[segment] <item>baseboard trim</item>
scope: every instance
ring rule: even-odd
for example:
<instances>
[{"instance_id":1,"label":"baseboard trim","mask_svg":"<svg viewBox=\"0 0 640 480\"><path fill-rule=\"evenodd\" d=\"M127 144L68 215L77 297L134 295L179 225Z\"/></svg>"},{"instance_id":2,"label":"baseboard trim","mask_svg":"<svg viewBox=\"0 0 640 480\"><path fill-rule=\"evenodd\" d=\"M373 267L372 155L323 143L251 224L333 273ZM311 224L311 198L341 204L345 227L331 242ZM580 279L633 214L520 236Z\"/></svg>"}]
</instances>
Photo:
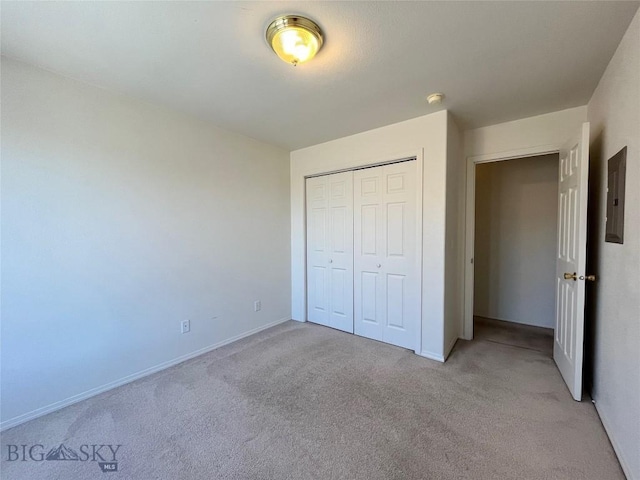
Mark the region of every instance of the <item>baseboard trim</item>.
<instances>
[{"instance_id":1,"label":"baseboard trim","mask_svg":"<svg viewBox=\"0 0 640 480\"><path fill-rule=\"evenodd\" d=\"M443 363L445 362L445 357L441 354L436 354L431 352L425 351L421 351L418 355L423 357Z\"/></svg>"},{"instance_id":2,"label":"baseboard trim","mask_svg":"<svg viewBox=\"0 0 640 480\"><path fill-rule=\"evenodd\" d=\"M455 345L459 337L455 337L450 343L445 350L443 354L438 354L431 352L427 351L415 352L417 355L433 360L443 363L445 362Z\"/></svg>"},{"instance_id":3,"label":"baseboard trim","mask_svg":"<svg viewBox=\"0 0 640 480\"><path fill-rule=\"evenodd\" d=\"M446 361L458 340L458 337L454 337L448 346L445 350L444 356L444 360Z\"/></svg>"},{"instance_id":4,"label":"baseboard trim","mask_svg":"<svg viewBox=\"0 0 640 480\"><path fill-rule=\"evenodd\" d=\"M53 412L131 382L166 369L188 360L222 347L270 328L290 320L290 318L282 318L222 341L162 363L100 386L91 389L79 394L69 397L65 399L12 418L0 423L0 432Z\"/></svg>"},{"instance_id":5,"label":"baseboard trim","mask_svg":"<svg viewBox=\"0 0 640 480\"><path fill-rule=\"evenodd\" d=\"M491 316L477 315L474 314L474 317L477 317L489 320L498 320L496 321L511 323L524 326L536 327L548 330L554 330L554 325L550 325L550 326L538 324L521 322L516 320L499 318Z\"/></svg>"},{"instance_id":6,"label":"baseboard trim","mask_svg":"<svg viewBox=\"0 0 640 480\"><path fill-rule=\"evenodd\" d=\"M640 480L634 476L629 464L625 458L619 445L615 438L612 434L611 426L607 418L599 408L596 400L593 401L596 410L607 435L627 480Z\"/></svg>"}]
</instances>

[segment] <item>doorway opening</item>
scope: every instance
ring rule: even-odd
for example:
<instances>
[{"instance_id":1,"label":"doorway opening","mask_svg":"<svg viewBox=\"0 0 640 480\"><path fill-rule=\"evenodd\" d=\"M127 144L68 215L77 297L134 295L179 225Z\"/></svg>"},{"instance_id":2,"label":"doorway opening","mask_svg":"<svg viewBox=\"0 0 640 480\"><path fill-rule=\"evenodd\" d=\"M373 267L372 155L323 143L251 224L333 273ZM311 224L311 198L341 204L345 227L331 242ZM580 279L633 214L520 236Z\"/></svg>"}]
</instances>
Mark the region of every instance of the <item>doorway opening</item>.
<instances>
[{"instance_id":1,"label":"doorway opening","mask_svg":"<svg viewBox=\"0 0 640 480\"><path fill-rule=\"evenodd\" d=\"M474 282L473 315L475 338L538 351L551 358L553 354L555 317L556 275L556 256L558 233L558 196L559 154L550 154L483 163L476 166L475 204Z\"/></svg>"},{"instance_id":2,"label":"doorway opening","mask_svg":"<svg viewBox=\"0 0 640 480\"><path fill-rule=\"evenodd\" d=\"M465 247L463 336L467 340L472 340L474 335L474 291L475 211L476 169L480 164L553 154L558 154L558 170L556 268L555 277L556 295L555 324L553 339L553 358L573 398L579 402L582 397L582 377L583 373L585 282L596 280L596 275L586 273L587 203L590 125L585 121L563 144L533 147L505 152L467 157L467 170Z\"/></svg>"}]
</instances>

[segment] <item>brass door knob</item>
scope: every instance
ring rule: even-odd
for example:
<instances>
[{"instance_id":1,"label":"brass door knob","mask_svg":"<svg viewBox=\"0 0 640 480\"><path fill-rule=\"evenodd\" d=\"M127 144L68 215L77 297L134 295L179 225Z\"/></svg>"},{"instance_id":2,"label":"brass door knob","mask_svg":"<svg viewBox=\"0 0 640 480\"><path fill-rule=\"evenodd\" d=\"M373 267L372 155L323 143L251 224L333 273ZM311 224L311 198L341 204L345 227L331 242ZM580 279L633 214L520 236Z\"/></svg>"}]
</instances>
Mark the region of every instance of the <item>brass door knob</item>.
<instances>
[{"instance_id":1,"label":"brass door knob","mask_svg":"<svg viewBox=\"0 0 640 480\"><path fill-rule=\"evenodd\" d=\"M584 280L594 282L596 281L596 276L594 275L587 275L585 276L580 276L579 278L580 280Z\"/></svg>"},{"instance_id":2,"label":"brass door knob","mask_svg":"<svg viewBox=\"0 0 640 480\"><path fill-rule=\"evenodd\" d=\"M567 280L572 280L576 281L578 277L577 276L576 272L572 273L574 274L568 273L564 273L564 279Z\"/></svg>"}]
</instances>

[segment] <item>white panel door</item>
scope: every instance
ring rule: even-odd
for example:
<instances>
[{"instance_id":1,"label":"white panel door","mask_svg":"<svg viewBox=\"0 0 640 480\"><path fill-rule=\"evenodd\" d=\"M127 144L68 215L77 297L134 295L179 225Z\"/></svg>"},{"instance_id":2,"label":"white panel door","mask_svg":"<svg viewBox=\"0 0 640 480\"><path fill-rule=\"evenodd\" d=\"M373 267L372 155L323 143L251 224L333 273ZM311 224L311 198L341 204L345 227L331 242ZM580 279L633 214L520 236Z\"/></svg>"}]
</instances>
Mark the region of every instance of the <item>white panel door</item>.
<instances>
[{"instance_id":1,"label":"white panel door","mask_svg":"<svg viewBox=\"0 0 640 480\"><path fill-rule=\"evenodd\" d=\"M353 333L353 171L307 179L307 272L308 291L307 300L309 321Z\"/></svg>"},{"instance_id":2,"label":"white panel door","mask_svg":"<svg viewBox=\"0 0 640 480\"><path fill-rule=\"evenodd\" d=\"M574 399L580 401L582 394L582 382L584 327L586 240L589 138L589 123L585 123L580 131L565 146L560 152L559 190L558 241L556 263L556 322L554 336L554 359Z\"/></svg>"},{"instance_id":3,"label":"white panel door","mask_svg":"<svg viewBox=\"0 0 640 480\"><path fill-rule=\"evenodd\" d=\"M395 164L359 170L354 173L354 330L356 334L411 349L416 349L416 334L420 319L420 300L419 281L420 269L416 238L417 219L416 208L416 161L409 161Z\"/></svg>"},{"instance_id":4,"label":"white panel door","mask_svg":"<svg viewBox=\"0 0 640 480\"><path fill-rule=\"evenodd\" d=\"M326 177L307 178L306 185L307 217L307 292L308 320L322 325L329 326L329 300L328 293L329 289L328 256L328 187Z\"/></svg>"}]
</instances>

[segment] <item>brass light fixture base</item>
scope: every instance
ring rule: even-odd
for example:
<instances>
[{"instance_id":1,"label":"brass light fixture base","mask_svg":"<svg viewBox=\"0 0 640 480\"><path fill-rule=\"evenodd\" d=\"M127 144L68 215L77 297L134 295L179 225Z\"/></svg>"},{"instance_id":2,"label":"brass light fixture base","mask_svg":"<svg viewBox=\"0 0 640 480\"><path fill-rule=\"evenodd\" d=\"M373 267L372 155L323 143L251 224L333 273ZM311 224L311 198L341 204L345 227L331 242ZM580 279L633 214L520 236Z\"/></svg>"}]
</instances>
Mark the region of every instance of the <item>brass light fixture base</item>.
<instances>
[{"instance_id":1,"label":"brass light fixture base","mask_svg":"<svg viewBox=\"0 0 640 480\"><path fill-rule=\"evenodd\" d=\"M305 17L298 15L285 15L277 18L269 25L266 31L266 39L273 50L282 60L295 66L300 63L310 60L321 49L324 40L322 31L318 25L313 21Z\"/></svg>"}]
</instances>

